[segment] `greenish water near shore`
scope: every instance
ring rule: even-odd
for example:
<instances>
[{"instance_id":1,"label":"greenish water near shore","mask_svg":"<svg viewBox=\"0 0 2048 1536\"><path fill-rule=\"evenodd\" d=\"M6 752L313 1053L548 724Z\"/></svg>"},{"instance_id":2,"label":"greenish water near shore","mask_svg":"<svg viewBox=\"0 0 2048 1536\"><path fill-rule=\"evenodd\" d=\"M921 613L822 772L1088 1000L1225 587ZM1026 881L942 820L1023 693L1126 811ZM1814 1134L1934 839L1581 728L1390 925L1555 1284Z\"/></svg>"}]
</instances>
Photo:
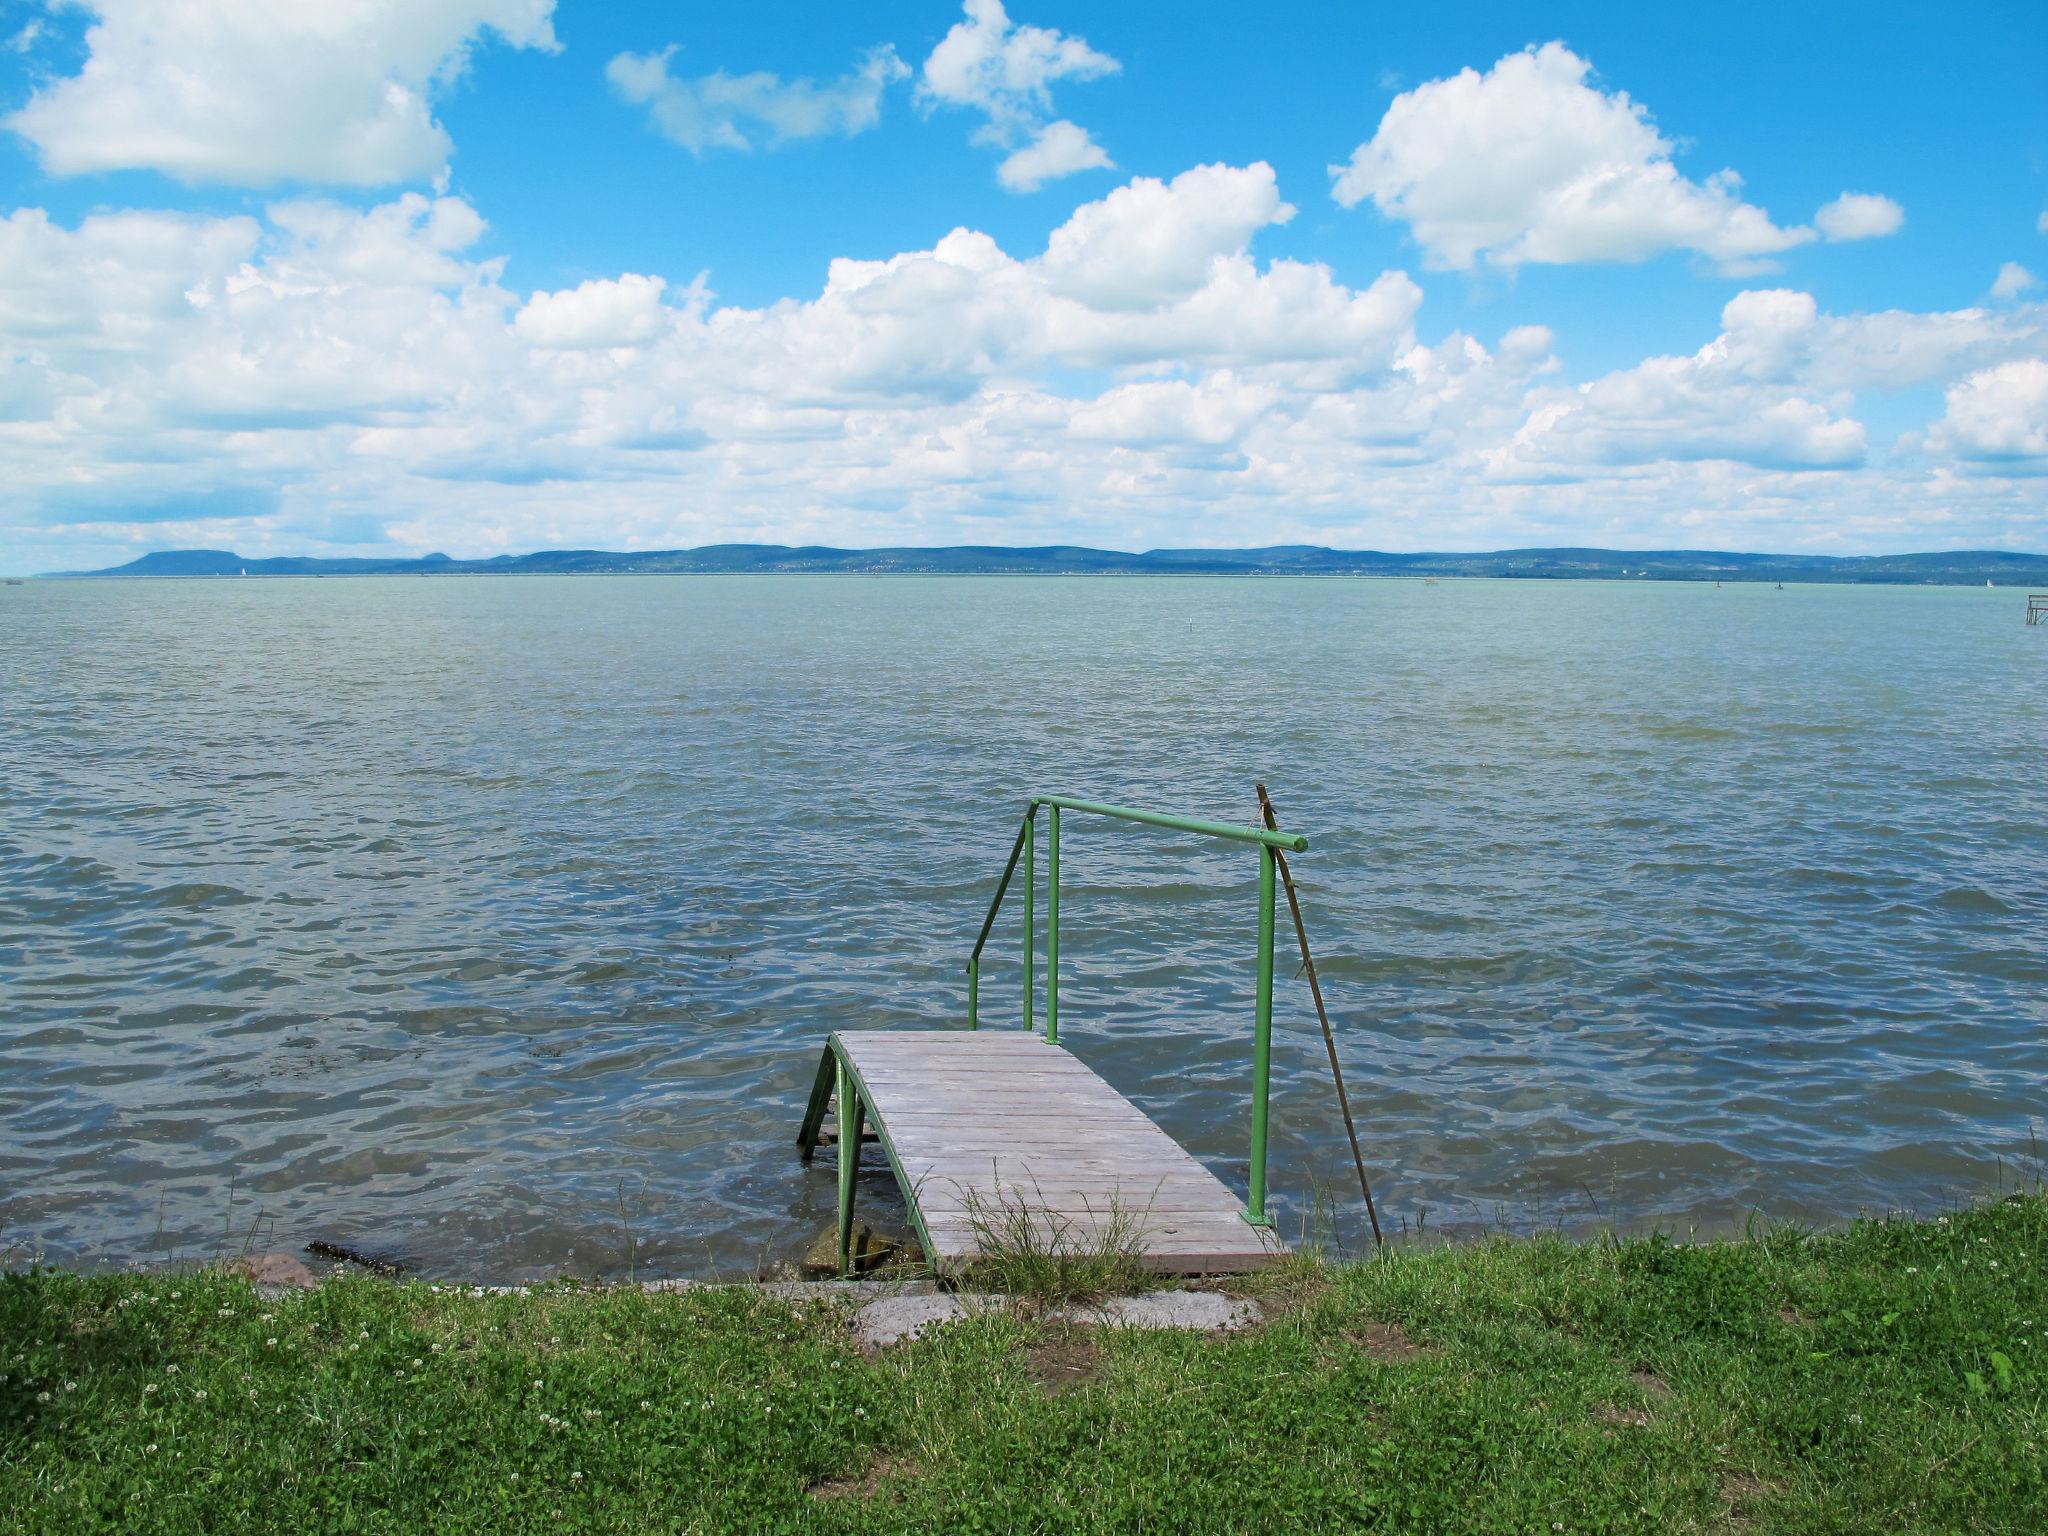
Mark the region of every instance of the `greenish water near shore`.
<instances>
[{"instance_id":1,"label":"greenish water near shore","mask_svg":"<svg viewBox=\"0 0 2048 1536\"><path fill-rule=\"evenodd\" d=\"M963 962L1027 792L1050 790L1251 821L1258 777L1315 847L1296 864L1386 1213L1413 1229L1739 1227L1752 1210L1819 1221L1977 1194L2030 1152L2048 1007L2048 630L2025 628L2010 591L1530 583L625 576L600 580L29 583L0 607L0 1248L88 1265L211 1251L225 1228L280 1248L332 1237L457 1276L741 1272L800 1251L834 1209L830 1169L802 1167L791 1140L827 1029L955 1025L964 1015ZM1245 1188L1254 867L1237 851L1075 820L1065 847L1063 1040L1230 1183ZM1319 1181L1347 1237L1363 1226L1304 984L1281 978L1272 1179L1285 1233L1301 1229ZM1015 934L998 933L983 980L984 1019L1003 1028L1018 1012ZM881 1214L893 1195L879 1168L860 1208Z\"/></svg>"},{"instance_id":2,"label":"greenish water near shore","mask_svg":"<svg viewBox=\"0 0 2048 1536\"><path fill-rule=\"evenodd\" d=\"M2037 1195L1920 1222L1873 1222L1822 1238L1779 1230L1728 1243L1514 1241L1396 1249L1381 1262L1292 1266L1265 1280L1266 1326L1226 1337L1066 1329L1009 1313L977 1317L874 1356L859 1352L838 1309L790 1306L746 1287L678 1294L562 1286L520 1295L349 1279L267 1301L243 1282L208 1273L0 1275L0 1532L286 1531L518 1532L1265 1531L2037 1533L2048 1508L2048 1205Z\"/></svg>"}]
</instances>

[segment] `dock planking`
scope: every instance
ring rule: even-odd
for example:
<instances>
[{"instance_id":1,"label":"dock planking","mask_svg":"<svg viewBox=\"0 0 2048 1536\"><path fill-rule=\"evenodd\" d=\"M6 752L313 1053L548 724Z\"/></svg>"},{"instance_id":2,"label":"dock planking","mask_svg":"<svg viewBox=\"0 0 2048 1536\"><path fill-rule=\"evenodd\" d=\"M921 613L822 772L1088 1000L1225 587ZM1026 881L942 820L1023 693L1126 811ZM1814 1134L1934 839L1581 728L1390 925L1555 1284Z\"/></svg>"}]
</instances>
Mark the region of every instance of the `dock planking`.
<instances>
[{"instance_id":1,"label":"dock planking","mask_svg":"<svg viewBox=\"0 0 2048 1536\"><path fill-rule=\"evenodd\" d=\"M1166 1273L1226 1273L1261 1268L1281 1249L1270 1230L1247 1222L1242 1203L1224 1184L1092 1070L1059 1045L1025 1032L919 1030L839 1032L830 1037L799 1143L807 1158L819 1141L838 1066L843 1063L864 1115L896 1172L929 1264L942 1274L958 1273L981 1250L974 1214L1004 1207L1031 1211L1035 1220L1083 1245L1119 1215L1133 1227L1145 1266Z\"/></svg>"}]
</instances>

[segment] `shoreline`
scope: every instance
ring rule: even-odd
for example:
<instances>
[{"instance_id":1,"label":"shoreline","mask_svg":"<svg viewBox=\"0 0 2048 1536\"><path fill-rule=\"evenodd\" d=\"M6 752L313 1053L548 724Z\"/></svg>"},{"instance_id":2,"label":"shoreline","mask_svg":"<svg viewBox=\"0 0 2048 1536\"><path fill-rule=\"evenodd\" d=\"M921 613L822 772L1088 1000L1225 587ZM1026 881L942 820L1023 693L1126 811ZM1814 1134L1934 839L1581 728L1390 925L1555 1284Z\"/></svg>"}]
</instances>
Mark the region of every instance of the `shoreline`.
<instances>
[{"instance_id":1,"label":"shoreline","mask_svg":"<svg viewBox=\"0 0 2048 1536\"><path fill-rule=\"evenodd\" d=\"M1034 1298L963 1305L939 1327L863 1340L836 1297L882 1288L855 1281L780 1293L762 1286L468 1288L350 1276L271 1296L219 1270L84 1277L57 1271L0 1274L0 1458L16 1476L0 1531L395 1528L416 1531L858 1530L1175 1528L1220 1532L1346 1528L1607 1530L2030 1529L2048 1500L2048 1198L2032 1192L1926 1219L1866 1220L1835 1234L1770 1228L1728 1241L1491 1239L1339 1263L1304 1258L1228 1287L1253 1306L1239 1326L1209 1334L1065 1313Z\"/></svg>"}]
</instances>

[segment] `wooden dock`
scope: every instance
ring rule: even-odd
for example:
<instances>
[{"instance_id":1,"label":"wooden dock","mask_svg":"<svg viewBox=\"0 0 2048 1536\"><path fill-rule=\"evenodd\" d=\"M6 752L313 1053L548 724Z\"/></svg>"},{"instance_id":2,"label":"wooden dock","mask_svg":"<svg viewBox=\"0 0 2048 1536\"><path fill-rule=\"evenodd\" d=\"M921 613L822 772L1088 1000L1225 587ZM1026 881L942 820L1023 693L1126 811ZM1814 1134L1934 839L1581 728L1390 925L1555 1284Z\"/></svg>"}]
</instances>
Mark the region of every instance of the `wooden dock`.
<instances>
[{"instance_id":1,"label":"wooden dock","mask_svg":"<svg viewBox=\"0 0 2048 1536\"><path fill-rule=\"evenodd\" d=\"M834 1032L829 1038L798 1142L806 1159L825 1137L826 1110L839 1098L842 1247L850 1227L852 1168L870 1131L894 1169L927 1262L941 1274L958 1274L983 1251L976 1219L1027 1212L1039 1231L1085 1252L1113 1220L1147 1267L1163 1273L1228 1273L1260 1268L1282 1250L1270 1227L1249 1222L1243 1204L1225 1185L1100 1077L1061 1046L1022 1030Z\"/></svg>"}]
</instances>

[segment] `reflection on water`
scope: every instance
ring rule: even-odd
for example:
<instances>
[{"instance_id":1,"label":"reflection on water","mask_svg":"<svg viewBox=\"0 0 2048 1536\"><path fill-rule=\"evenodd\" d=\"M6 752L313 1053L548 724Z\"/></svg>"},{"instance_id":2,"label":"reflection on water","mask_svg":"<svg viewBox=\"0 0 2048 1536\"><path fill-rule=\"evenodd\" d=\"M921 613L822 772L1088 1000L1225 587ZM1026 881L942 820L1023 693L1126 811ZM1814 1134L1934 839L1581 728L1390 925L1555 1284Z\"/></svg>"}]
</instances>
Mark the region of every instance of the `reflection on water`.
<instances>
[{"instance_id":1,"label":"reflection on water","mask_svg":"<svg viewBox=\"0 0 2048 1536\"><path fill-rule=\"evenodd\" d=\"M107 1262L209 1243L260 1214L282 1247L336 1235L466 1276L616 1270L635 1241L641 1273L743 1268L799 1250L831 1210L830 1172L801 1167L791 1142L824 1030L958 1022L965 955L1029 790L1060 791L1251 821L1256 777L1315 846L1296 863L1385 1211L1435 1226L1737 1223L1751 1210L1820 1220L1982 1191L2042 1117L2048 958L2048 645L2000 591L1473 582L654 577L29 584L0 602L0 1246ZM1248 851L1071 817L1065 842L1062 1039L1242 1190L1255 861ZM1304 983L1282 978L1274 1189L1291 1233L1318 1185L1349 1234L1361 1219ZM1007 922L983 973L984 1019L1015 1022L1018 940Z\"/></svg>"}]
</instances>

